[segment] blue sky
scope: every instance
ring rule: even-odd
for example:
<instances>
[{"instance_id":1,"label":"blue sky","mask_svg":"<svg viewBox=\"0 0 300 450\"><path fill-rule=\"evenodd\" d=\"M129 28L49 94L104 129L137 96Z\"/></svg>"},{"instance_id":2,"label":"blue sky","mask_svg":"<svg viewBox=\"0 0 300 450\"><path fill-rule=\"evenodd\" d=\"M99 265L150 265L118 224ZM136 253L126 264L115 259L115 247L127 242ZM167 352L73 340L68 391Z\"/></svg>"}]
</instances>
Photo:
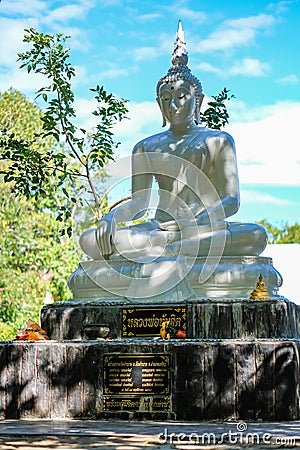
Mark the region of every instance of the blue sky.
<instances>
[{"instance_id":1,"label":"blue sky","mask_svg":"<svg viewBox=\"0 0 300 450\"><path fill-rule=\"evenodd\" d=\"M129 99L130 120L119 125L116 129L117 138L122 142L117 156L127 156L136 142L146 136L161 131L161 116L155 100L155 90L158 79L166 73L170 65L178 19L182 19L189 56L189 67L202 83L206 101L226 86L236 96L228 105L231 121L226 130L232 134L236 142L241 190L241 209L232 220L253 221L265 219L275 224L300 222L300 146L298 132L300 125L300 62L299 53L300 31L300 5L298 0L271 2L261 0L242 2L234 0L221 1L181 0L177 1L123 0L80 0L76 1L24 0L1 0L0 8L0 92L14 86L34 100L34 91L46 83L38 77L20 70L16 61L16 54L25 48L22 43L23 30L31 26L44 33L64 33L70 35L71 61L76 68L77 76L74 82L78 119L82 125L89 127L93 125L90 113L93 109L92 94L88 89L102 83L107 90L121 97Z\"/></svg>"}]
</instances>

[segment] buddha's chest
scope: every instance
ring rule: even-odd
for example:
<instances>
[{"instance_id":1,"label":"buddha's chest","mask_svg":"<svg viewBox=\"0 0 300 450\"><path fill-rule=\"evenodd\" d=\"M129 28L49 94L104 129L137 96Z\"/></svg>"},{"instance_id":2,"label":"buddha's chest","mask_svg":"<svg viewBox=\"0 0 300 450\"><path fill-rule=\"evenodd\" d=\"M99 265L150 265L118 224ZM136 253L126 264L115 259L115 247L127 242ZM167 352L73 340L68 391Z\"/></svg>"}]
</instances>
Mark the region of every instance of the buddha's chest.
<instances>
[{"instance_id":1,"label":"buddha's chest","mask_svg":"<svg viewBox=\"0 0 300 450\"><path fill-rule=\"evenodd\" d=\"M175 142L171 140L163 142L156 148L155 152L150 152L148 155L151 171L154 175L158 174L165 175L176 178L180 177L183 173L188 174L195 176L195 170L199 170L207 175L208 175L212 167L212 156L205 142L198 138L199 139L183 139Z\"/></svg>"}]
</instances>

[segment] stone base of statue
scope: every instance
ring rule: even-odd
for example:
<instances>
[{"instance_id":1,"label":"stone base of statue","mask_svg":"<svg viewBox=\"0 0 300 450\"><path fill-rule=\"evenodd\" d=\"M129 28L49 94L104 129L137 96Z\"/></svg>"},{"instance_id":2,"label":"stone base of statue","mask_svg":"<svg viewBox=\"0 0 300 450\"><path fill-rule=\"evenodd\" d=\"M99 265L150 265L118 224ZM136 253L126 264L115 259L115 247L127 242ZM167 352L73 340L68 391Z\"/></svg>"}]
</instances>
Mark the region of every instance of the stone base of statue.
<instances>
[{"instance_id":1,"label":"stone base of statue","mask_svg":"<svg viewBox=\"0 0 300 450\"><path fill-rule=\"evenodd\" d=\"M93 300L123 298L135 303L156 301L160 302L181 301L190 298L233 298L240 297L248 299L261 273L266 287L271 296L276 295L282 283L282 277L274 267L272 263L272 259L267 257L251 256L202 257L194 258L183 256L156 258L152 260L143 260L129 261L121 257L117 257L111 260L84 261L80 263L78 268L70 277L69 284L74 300Z\"/></svg>"},{"instance_id":2,"label":"stone base of statue","mask_svg":"<svg viewBox=\"0 0 300 450\"><path fill-rule=\"evenodd\" d=\"M193 339L149 340L133 338L107 341L103 340L14 342L0 342L1 375L0 380L0 419L36 418L51 419L65 419L76 418L87 419L180 420L264 420L271 421L299 419L299 361L300 343L298 339Z\"/></svg>"},{"instance_id":3,"label":"stone base of statue","mask_svg":"<svg viewBox=\"0 0 300 450\"><path fill-rule=\"evenodd\" d=\"M283 279L273 266L271 258L250 256L246 257L218 257L207 258L171 257L158 258L152 261L129 261L121 257L110 260L89 261L81 262L78 268L70 277L69 285L73 293L73 301L47 306L41 311L42 324L54 339L83 339L86 335L85 329L93 325L102 324L110 329L110 336L115 339L121 339L130 336L147 336L147 332L142 330L148 323L148 336L160 336L160 327L162 322L173 318L174 324L188 329L188 337L202 339L252 337L288 337L293 337L293 331L288 333L286 321L282 319L286 309L292 307L276 296ZM260 275L263 277L266 288L272 297L271 301L266 302L248 301ZM269 325L265 323L264 317L270 315L274 318ZM140 333L135 328L143 322ZM250 322L255 319L256 326Z\"/></svg>"},{"instance_id":4,"label":"stone base of statue","mask_svg":"<svg viewBox=\"0 0 300 450\"><path fill-rule=\"evenodd\" d=\"M141 338L145 339L160 338L160 330L163 322L169 321L170 325L184 331L189 339L209 340L218 339L292 339L300 337L300 307L286 299L282 297L273 297L267 300L254 300L239 298L232 299L226 298L216 300L195 298L180 302L140 304L119 300L103 301L70 301L62 303L55 303L44 307L41 313L41 322L51 339L60 340L83 340L93 338L102 338L102 327L109 328L109 338L114 339Z\"/></svg>"},{"instance_id":5,"label":"stone base of statue","mask_svg":"<svg viewBox=\"0 0 300 450\"><path fill-rule=\"evenodd\" d=\"M114 260L113 272L103 261L83 262L69 281L75 297L70 301L45 306L41 313L42 325L51 340L40 342L0 342L0 418L46 418L51 419L84 418L155 420L295 420L300 418L299 388L300 352L300 307L276 294L282 280L269 258L253 257L229 257L221 259L213 272L207 277L215 261L208 267L201 258L197 258L192 267L187 271L189 261L182 260L164 286L161 279L149 275L151 262L137 262L125 265L122 259ZM261 273L271 295L269 299L248 299ZM167 275L174 262L171 258L158 262L158 276ZM161 339L160 330L166 323L178 332L172 339ZM156 295L148 296L150 286Z\"/></svg>"}]
</instances>

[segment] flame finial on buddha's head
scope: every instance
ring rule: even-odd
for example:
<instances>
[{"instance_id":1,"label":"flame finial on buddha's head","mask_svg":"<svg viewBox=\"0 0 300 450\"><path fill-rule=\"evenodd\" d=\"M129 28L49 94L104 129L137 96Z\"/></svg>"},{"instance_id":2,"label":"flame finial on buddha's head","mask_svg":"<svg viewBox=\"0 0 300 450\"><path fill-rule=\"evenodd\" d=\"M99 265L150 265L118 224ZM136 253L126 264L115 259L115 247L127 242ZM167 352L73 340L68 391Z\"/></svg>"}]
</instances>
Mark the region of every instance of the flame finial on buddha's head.
<instances>
[{"instance_id":1,"label":"flame finial on buddha's head","mask_svg":"<svg viewBox=\"0 0 300 450\"><path fill-rule=\"evenodd\" d=\"M188 53L186 49L186 44L184 40L184 32L182 26L181 20L179 20L178 25L178 29L176 35L176 39L174 45L174 50L172 56L172 65L169 69L166 75L162 77L159 81L157 85L157 99L159 96L159 91L162 84L174 82L178 80L184 80L190 83L194 87L196 100L195 123L198 124L201 122L200 117L200 109L202 102L204 96L202 90L202 86L198 78L193 75L187 65L188 61Z\"/></svg>"}]
</instances>

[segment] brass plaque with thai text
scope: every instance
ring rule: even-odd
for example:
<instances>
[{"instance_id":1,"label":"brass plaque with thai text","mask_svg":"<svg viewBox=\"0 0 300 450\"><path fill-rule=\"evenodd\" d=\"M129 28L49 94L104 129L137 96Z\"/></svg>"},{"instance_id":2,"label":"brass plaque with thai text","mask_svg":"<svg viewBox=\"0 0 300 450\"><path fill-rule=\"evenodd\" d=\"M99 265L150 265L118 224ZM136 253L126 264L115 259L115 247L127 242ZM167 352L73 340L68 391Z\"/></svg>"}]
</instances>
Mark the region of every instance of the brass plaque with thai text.
<instances>
[{"instance_id":1,"label":"brass plaque with thai text","mask_svg":"<svg viewBox=\"0 0 300 450\"><path fill-rule=\"evenodd\" d=\"M139 411L144 412L167 411L171 411L171 396L144 396L146 397L138 396L103 396L103 409L106 411Z\"/></svg>"},{"instance_id":2,"label":"brass plaque with thai text","mask_svg":"<svg viewBox=\"0 0 300 450\"><path fill-rule=\"evenodd\" d=\"M108 354L104 356L104 384L104 395L170 395L170 389L171 377L170 368L170 355L160 354L143 355L135 354Z\"/></svg>"},{"instance_id":3,"label":"brass plaque with thai text","mask_svg":"<svg viewBox=\"0 0 300 450\"><path fill-rule=\"evenodd\" d=\"M160 329L163 322L168 321L170 326L186 331L186 307L179 307L174 307L136 308L124 309L122 311L122 337L155 337L160 336Z\"/></svg>"}]
</instances>

